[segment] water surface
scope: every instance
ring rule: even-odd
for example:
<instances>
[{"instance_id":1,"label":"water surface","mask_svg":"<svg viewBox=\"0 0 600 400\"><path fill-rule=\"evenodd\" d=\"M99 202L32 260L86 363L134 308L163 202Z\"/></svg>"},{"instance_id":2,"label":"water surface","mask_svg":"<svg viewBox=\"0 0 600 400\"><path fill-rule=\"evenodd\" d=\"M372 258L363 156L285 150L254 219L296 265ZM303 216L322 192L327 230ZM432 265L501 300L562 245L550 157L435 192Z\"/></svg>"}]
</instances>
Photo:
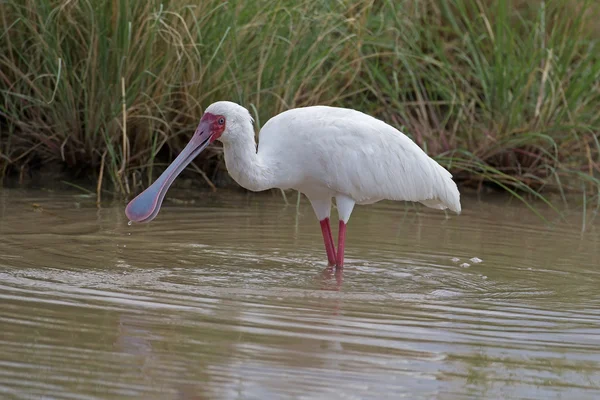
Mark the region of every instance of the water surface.
<instances>
[{"instance_id":1,"label":"water surface","mask_svg":"<svg viewBox=\"0 0 600 400\"><path fill-rule=\"evenodd\" d=\"M73 193L5 189L0 192L0 398L105 399L256 399L279 398L326 399L479 399L483 398L546 399L600 399L600 235L594 225L581 234L582 215L574 212L549 227L521 204L498 197L487 200L464 199L462 216L390 202L356 208L348 228L346 267L342 276L326 269L320 229L307 201L286 205L280 196L222 191L215 193L171 192L158 218L150 224L128 226L122 202L107 203L97 209L93 199Z\"/></svg>"}]
</instances>

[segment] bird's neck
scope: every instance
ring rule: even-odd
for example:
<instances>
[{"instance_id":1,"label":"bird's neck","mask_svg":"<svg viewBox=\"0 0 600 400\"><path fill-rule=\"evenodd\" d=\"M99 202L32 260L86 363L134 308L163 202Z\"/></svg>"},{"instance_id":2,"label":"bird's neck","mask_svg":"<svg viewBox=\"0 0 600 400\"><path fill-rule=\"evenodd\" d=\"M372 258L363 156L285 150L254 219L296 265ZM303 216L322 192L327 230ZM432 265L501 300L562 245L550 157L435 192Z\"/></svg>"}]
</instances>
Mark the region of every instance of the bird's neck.
<instances>
[{"instance_id":1,"label":"bird's neck","mask_svg":"<svg viewBox=\"0 0 600 400\"><path fill-rule=\"evenodd\" d=\"M239 135L235 141L223 143L224 155L226 166L229 173L238 184L247 189L253 191L261 191L271 188L271 171L257 153L257 147L252 126L250 123L246 126L239 127L244 130L243 134Z\"/></svg>"}]
</instances>

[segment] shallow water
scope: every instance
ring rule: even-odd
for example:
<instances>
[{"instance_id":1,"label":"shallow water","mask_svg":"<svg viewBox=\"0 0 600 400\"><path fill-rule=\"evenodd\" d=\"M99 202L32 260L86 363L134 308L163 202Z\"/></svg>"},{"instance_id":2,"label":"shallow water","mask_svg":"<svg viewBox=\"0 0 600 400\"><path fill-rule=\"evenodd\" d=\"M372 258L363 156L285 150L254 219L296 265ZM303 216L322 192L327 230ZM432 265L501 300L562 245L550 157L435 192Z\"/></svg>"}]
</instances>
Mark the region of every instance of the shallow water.
<instances>
[{"instance_id":1,"label":"shallow water","mask_svg":"<svg viewBox=\"0 0 600 400\"><path fill-rule=\"evenodd\" d=\"M256 399L281 398L348 399L378 398L443 399L483 398L600 399L600 235L594 225L581 234L582 215L572 212L565 221L548 226L520 204L496 198L486 201L464 198L462 216L390 202L356 208L350 222L347 243L347 263L343 276L327 271L319 226L306 200L286 206L278 195L220 191L216 194L173 192L152 224L128 226L120 201L97 210L94 200L71 193L3 189L0 195L0 398L105 399Z\"/></svg>"}]
</instances>

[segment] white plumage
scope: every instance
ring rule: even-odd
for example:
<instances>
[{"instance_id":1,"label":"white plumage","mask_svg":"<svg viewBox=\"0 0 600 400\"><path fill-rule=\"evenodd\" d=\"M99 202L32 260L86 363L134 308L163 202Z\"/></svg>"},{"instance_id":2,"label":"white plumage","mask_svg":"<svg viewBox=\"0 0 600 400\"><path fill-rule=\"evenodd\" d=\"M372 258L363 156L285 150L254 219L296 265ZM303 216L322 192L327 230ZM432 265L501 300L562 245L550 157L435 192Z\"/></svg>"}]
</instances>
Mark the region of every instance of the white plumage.
<instances>
[{"instance_id":1,"label":"white plumage","mask_svg":"<svg viewBox=\"0 0 600 400\"><path fill-rule=\"evenodd\" d=\"M432 159L409 138L393 127L377 119L355 110L323 106L315 106L288 110L270 119L260 131L258 148L255 139L252 117L245 108L230 102L218 102L208 106L204 118L209 115L214 126L222 115L225 122L222 132L209 137L223 142L226 166L231 176L242 186L251 191L259 191L271 188L295 189L305 194L312 203L321 225L330 263L343 264L345 228L355 203L368 204L385 199L419 202L431 208L451 210L459 214L461 210L459 191L449 172ZM340 239L337 253L332 261L329 221L331 200L336 198L340 220ZM212 128L201 128L202 122L195 135L204 137ZM165 178L167 188L182 167ZM158 210L147 210L152 218L137 218L145 220L153 219ZM161 198L153 203L160 208ZM201 147L206 147L205 139Z\"/></svg>"}]
</instances>

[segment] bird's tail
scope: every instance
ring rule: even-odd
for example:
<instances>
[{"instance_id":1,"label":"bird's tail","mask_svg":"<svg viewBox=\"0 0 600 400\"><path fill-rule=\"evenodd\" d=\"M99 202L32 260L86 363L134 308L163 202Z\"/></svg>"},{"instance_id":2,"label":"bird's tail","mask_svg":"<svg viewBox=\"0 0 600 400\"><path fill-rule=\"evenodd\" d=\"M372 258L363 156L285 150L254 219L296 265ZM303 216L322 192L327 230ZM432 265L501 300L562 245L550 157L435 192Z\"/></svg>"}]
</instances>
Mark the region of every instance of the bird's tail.
<instances>
[{"instance_id":1,"label":"bird's tail","mask_svg":"<svg viewBox=\"0 0 600 400\"><path fill-rule=\"evenodd\" d=\"M444 168L432 159L431 161L436 166L434 168L437 173L437 177L435 187L436 196L431 199L421 200L420 203L428 207L441 210L448 209L458 214L461 212L460 195L456 184L452 178L452 175Z\"/></svg>"}]
</instances>

